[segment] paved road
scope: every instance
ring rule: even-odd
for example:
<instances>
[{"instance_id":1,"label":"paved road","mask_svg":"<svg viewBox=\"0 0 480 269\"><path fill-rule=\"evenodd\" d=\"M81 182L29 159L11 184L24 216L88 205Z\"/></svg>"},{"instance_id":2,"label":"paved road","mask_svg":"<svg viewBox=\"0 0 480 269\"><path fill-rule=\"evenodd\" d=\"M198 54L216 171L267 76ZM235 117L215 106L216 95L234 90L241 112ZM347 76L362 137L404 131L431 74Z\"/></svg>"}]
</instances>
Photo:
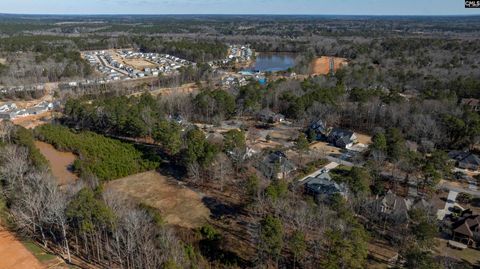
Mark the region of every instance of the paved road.
<instances>
[{"instance_id":1,"label":"paved road","mask_svg":"<svg viewBox=\"0 0 480 269\"><path fill-rule=\"evenodd\" d=\"M112 66L107 63L106 59L102 58L104 57L102 56L97 55L97 57L100 61L102 65L112 69L124 75L128 76L130 74L126 71Z\"/></svg>"},{"instance_id":2,"label":"paved road","mask_svg":"<svg viewBox=\"0 0 480 269\"><path fill-rule=\"evenodd\" d=\"M476 190L477 191L466 188L463 188L455 185L447 181L443 180L438 184L437 189L446 189L450 191L461 192L471 194L471 195L480 197L480 191Z\"/></svg>"}]
</instances>

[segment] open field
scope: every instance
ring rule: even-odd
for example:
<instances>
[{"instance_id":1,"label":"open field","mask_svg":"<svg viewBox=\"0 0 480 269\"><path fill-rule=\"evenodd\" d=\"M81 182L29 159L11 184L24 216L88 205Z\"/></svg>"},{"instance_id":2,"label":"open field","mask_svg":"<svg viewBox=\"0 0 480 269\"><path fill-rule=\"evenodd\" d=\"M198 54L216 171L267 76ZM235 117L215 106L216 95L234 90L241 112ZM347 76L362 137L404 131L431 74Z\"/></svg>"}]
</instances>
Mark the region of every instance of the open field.
<instances>
[{"instance_id":1,"label":"open field","mask_svg":"<svg viewBox=\"0 0 480 269\"><path fill-rule=\"evenodd\" d=\"M40 269L45 268L25 246L10 232L0 227L0 268L5 269Z\"/></svg>"},{"instance_id":2,"label":"open field","mask_svg":"<svg viewBox=\"0 0 480 269\"><path fill-rule=\"evenodd\" d=\"M177 87L163 88L159 88L148 92L154 96L163 95L161 96L166 96L174 94L188 94L197 92L198 88L195 83L190 83ZM140 96L144 93L142 92L138 92L131 94L127 96Z\"/></svg>"},{"instance_id":3,"label":"open field","mask_svg":"<svg viewBox=\"0 0 480 269\"><path fill-rule=\"evenodd\" d=\"M158 66L158 64L153 63L145 59L139 58L133 58L127 59L122 57L118 54L116 50L108 50L108 51L112 57L114 59L119 62L132 67L135 69L140 70L144 70L144 68L153 68Z\"/></svg>"},{"instance_id":4,"label":"open field","mask_svg":"<svg viewBox=\"0 0 480 269\"><path fill-rule=\"evenodd\" d=\"M196 228L202 226L210 216L210 211L203 203L201 195L188 188L171 181L164 176L154 171L140 173L124 178L112 181L107 184L107 189L126 194L142 203L160 210L162 218L167 224L180 226L187 228Z\"/></svg>"},{"instance_id":5,"label":"open field","mask_svg":"<svg viewBox=\"0 0 480 269\"><path fill-rule=\"evenodd\" d=\"M57 150L51 145L47 143L39 141L35 141L35 145L39 150L42 154L49 162L52 173L56 178L59 185L66 185L74 182L79 178L69 170L76 158L75 154L68 152L62 152Z\"/></svg>"},{"instance_id":6,"label":"open field","mask_svg":"<svg viewBox=\"0 0 480 269\"><path fill-rule=\"evenodd\" d=\"M311 70L311 74L314 75L326 75L330 73L330 62L332 58L334 62L334 72L335 72L343 66L348 64L347 59L343 58L322 56L312 61Z\"/></svg>"},{"instance_id":7,"label":"open field","mask_svg":"<svg viewBox=\"0 0 480 269\"><path fill-rule=\"evenodd\" d=\"M124 64L132 66L135 69L140 70L144 70L144 68L154 68L158 65L156 64L154 64L144 59L139 58L137 59L124 59L122 60Z\"/></svg>"}]
</instances>

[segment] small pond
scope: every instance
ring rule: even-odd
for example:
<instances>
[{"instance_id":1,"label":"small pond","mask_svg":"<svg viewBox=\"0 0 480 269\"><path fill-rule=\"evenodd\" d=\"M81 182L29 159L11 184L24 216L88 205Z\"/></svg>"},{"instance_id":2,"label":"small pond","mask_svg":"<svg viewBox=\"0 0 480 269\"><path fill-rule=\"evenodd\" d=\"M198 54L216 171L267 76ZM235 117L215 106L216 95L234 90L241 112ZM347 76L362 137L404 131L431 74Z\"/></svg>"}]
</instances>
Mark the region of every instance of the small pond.
<instances>
[{"instance_id":1,"label":"small pond","mask_svg":"<svg viewBox=\"0 0 480 269\"><path fill-rule=\"evenodd\" d=\"M285 71L295 66L295 58L296 58L295 54L289 53L257 53L255 62L250 66L246 69L255 72L257 71L264 72L274 72Z\"/></svg>"}]
</instances>

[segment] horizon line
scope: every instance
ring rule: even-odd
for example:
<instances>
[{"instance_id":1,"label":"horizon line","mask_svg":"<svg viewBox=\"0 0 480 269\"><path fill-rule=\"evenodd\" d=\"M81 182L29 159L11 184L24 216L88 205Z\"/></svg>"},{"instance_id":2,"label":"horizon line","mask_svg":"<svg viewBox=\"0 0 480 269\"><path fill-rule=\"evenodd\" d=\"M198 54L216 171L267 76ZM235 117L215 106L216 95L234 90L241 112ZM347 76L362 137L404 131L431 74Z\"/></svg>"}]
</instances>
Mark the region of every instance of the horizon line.
<instances>
[{"instance_id":1,"label":"horizon line","mask_svg":"<svg viewBox=\"0 0 480 269\"><path fill-rule=\"evenodd\" d=\"M465 17L480 16L480 12L479 14L311 14L305 13L293 14L271 13L272 14L262 13L194 13L127 13L10 13L0 12L0 15L35 16L173 16L177 15L186 16L357 16L359 17L364 16L383 17L387 16L392 17Z\"/></svg>"}]
</instances>

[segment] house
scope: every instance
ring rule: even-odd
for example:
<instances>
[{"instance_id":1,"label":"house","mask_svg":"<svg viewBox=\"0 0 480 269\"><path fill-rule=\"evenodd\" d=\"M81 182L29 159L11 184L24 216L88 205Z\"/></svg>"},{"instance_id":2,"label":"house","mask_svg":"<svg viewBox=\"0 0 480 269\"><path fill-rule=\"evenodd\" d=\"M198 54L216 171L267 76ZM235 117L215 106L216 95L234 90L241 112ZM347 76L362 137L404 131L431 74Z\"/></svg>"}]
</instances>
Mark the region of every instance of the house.
<instances>
[{"instance_id":1,"label":"house","mask_svg":"<svg viewBox=\"0 0 480 269\"><path fill-rule=\"evenodd\" d=\"M310 177L306 179L305 188L306 193L314 196L316 201L324 201L329 199L332 195L337 194L341 195L342 197L347 198L348 194L348 190L345 184L339 184L333 181L328 172L326 171L321 173L314 177Z\"/></svg>"},{"instance_id":2,"label":"house","mask_svg":"<svg viewBox=\"0 0 480 269\"><path fill-rule=\"evenodd\" d=\"M452 232L453 240L463 243L468 246L476 247L480 247L480 215L474 215L469 212L463 215L459 220L452 224Z\"/></svg>"},{"instance_id":3,"label":"house","mask_svg":"<svg viewBox=\"0 0 480 269\"><path fill-rule=\"evenodd\" d=\"M471 98L462 98L460 104L461 102L461 105L470 107L471 110L476 111L480 111L480 101L479 99Z\"/></svg>"},{"instance_id":4,"label":"house","mask_svg":"<svg viewBox=\"0 0 480 269\"><path fill-rule=\"evenodd\" d=\"M257 114L257 119L263 122L273 123L282 122L286 119L285 118L282 114L276 113L267 108L266 108L262 110Z\"/></svg>"},{"instance_id":5,"label":"house","mask_svg":"<svg viewBox=\"0 0 480 269\"><path fill-rule=\"evenodd\" d=\"M0 106L0 112L5 112L16 109L17 108L16 104L12 102L8 102L8 103L3 104L5 105Z\"/></svg>"},{"instance_id":6,"label":"house","mask_svg":"<svg viewBox=\"0 0 480 269\"><path fill-rule=\"evenodd\" d=\"M309 132L313 132L312 131L316 134L316 139L319 140L323 140L327 138L328 136L329 131L330 131L326 124L323 120L318 120L309 125Z\"/></svg>"},{"instance_id":7,"label":"house","mask_svg":"<svg viewBox=\"0 0 480 269\"><path fill-rule=\"evenodd\" d=\"M357 144L357 137L353 131L346 130L338 128L334 128L328 135L327 139L329 143L331 143L337 147L344 148L348 148L352 147L356 142Z\"/></svg>"},{"instance_id":8,"label":"house","mask_svg":"<svg viewBox=\"0 0 480 269\"><path fill-rule=\"evenodd\" d=\"M298 168L286 157L286 156L283 152L279 151L268 153L259 164L257 168L269 179L284 179L293 172Z\"/></svg>"},{"instance_id":9,"label":"house","mask_svg":"<svg viewBox=\"0 0 480 269\"><path fill-rule=\"evenodd\" d=\"M413 203L412 200L408 199L398 196L389 189L385 196L377 198L371 202L366 205L368 209L367 211L373 214L373 215L382 219L386 219L396 224L400 224L408 222L409 218L408 212L412 206Z\"/></svg>"},{"instance_id":10,"label":"house","mask_svg":"<svg viewBox=\"0 0 480 269\"><path fill-rule=\"evenodd\" d=\"M456 162L456 166L463 169L467 169L475 171L480 169L480 159L476 154L468 153L470 152L458 151L452 151L448 153L448 156Z\"/></svg>"}]
</instances>

